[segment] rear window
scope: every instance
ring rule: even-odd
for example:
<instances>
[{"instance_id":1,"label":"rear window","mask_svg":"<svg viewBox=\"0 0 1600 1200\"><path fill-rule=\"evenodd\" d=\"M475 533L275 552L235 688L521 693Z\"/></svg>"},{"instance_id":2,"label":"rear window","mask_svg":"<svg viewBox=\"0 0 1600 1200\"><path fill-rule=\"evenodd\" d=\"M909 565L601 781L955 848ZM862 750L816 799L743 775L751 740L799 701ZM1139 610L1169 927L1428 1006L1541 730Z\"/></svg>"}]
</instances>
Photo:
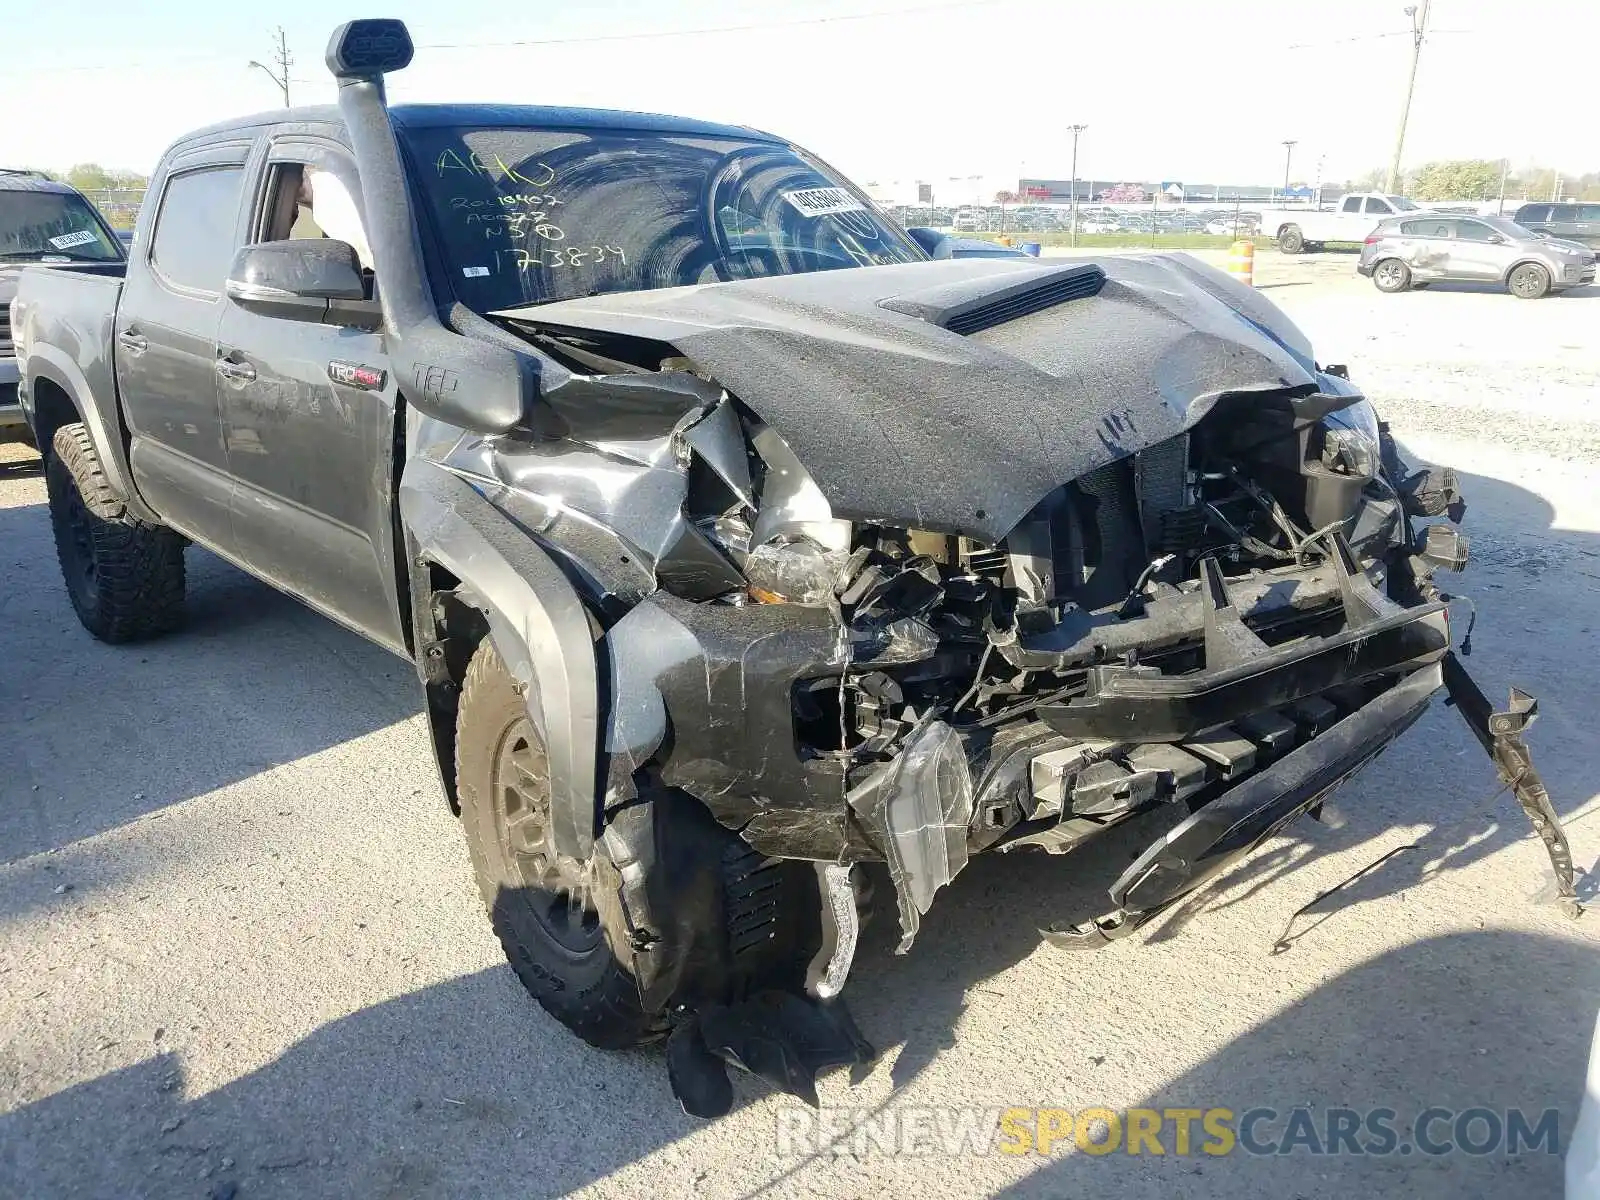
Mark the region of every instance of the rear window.
<instances>
[{"instance_id":1,"label":"rear window","mask_svg":"<svg viewBox=\"0 0 1600 1200\"><path fill-rule=\"evenodd\" d=\"M1556 204L1551 206L1549 220L1566 222L1578 220L1578 206L1571 204Z\"/></svg>"},{"instance_id":2,"label":"rear window","mask_svg":"<svg viewBox=\"0 0 1600 1200\"><path fill-rule=\"evenodd\" d=\"M1456 221L1447 219L1432 218L1404 222L1401 227L1406 236L1437 238L1450 238L1455 236Z\"/></svg>"},{"instance_id":3,"label":"rear window","mask_svg":"<svg viewBox=\"0 0 1600 1200\"><path fill-rule=\"evenodd\" d=\"M169 283L185 289L219 294L233 257L243 169L237 165L194 170L169 177L157 216L151 249L151 262L160 276Z\"/></svg>"},{"instance_id":4,"label":"rear window","mask_svg":"<svg viewBox=\"0 0 1600 1200\"><path fill-rule=\"evenodd\" d=\"M0 190L0 261L64 262L69 261L117 261L123 257L120 247L85 199L76 193L26 190Z\"/></svg>"},{"instance_id":5,"label":"rear window","mask_svg":"<svg viewBox=\"0 0 1600 1200\"><path fill-rule=\"evenodd\" d=\"M1525 205L1518 209L1514 219L1519 223L1538 222L1547 221L1550 217L1550 205Z\"/></svg>"}]
</instances>

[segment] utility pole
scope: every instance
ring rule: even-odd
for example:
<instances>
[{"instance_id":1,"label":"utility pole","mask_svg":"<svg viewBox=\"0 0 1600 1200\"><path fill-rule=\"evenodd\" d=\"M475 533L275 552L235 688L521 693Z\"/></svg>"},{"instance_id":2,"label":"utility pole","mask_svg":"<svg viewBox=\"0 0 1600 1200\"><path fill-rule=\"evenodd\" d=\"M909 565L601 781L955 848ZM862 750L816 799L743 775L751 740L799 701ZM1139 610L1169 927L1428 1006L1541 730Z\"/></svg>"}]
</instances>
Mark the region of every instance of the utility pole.
<instances>
[{"instance_id":1,"label":"utility pole","mask_svg":"<svg viewBox=\"0 0 1600 1200\"><path fill-rule=\"evenodd\" d=\"M1561 192L1562 178L1559 172L1555 175L1551 198L1552 203L1559 202L1561 198Z\"/></svg>"},{"instance_id":2,"label":"utility pole","mask_svg":"<svg viewBox=\"0 0 1600 1200\"><path fill-rule=\"evenodd\" d=\"M1387 191L1393 195L1400 191L1400 173L1403 148L1422 44L1431 0L1422 0L1420 11L1416 5L1407 6L1404 11L1412 21L1413 46L1407 87L1394 151L1387 180Z\"/></svg>"},{"instance_id":3,"label":"utility pole","mask_svg":"<svg viewBox=\"0 0 1600 1200\"><path fill-rule=\"evenodd\" d=\"M1290 170L1292 158L1292 151L1298 140L1283 140L1286 151L1283 191L1283 199L1286 204L1289 198L1290 182Z\"/></svg>"},{"instance_id":4,"label":"utility pole","mask_svg":"<svg viewBox=\"0 0 1600 1200\"><path fill-rule=\"evenodd\" d=\"M1508 167L1508 159L1502 158L1499 184L1499 191L1497 207L1497 215L1503 215Z\"/></svg>"},{"instance_id":5,"label":"utility pole","mask_svg":"<svg viewBox=\"0 0 1600 1200\"><path fill-rule=\"evenodd\" d=\"M1077 170L1078 143L1080 135L1088 127L1084 124L1073 124L1068 127L1073 137L1071 193L1071 246L1076 247L1078 243L1078 203Z\"/></svg>"},{"instance_id":6,"label":"utility pole","mask_svg":"<svg viewBox=\"0 0 1600 1200\"><path fill-rule=\"evenodd\" d=\"M288 51L285 33L281 26L276 29L276 39L277 45L274 57L279 69L275 72L271 67L252 59L247 66L262 69L282 91L284 107L291 108L290 84L289 69L294 60Z\"/></svg>"}]
</instances>

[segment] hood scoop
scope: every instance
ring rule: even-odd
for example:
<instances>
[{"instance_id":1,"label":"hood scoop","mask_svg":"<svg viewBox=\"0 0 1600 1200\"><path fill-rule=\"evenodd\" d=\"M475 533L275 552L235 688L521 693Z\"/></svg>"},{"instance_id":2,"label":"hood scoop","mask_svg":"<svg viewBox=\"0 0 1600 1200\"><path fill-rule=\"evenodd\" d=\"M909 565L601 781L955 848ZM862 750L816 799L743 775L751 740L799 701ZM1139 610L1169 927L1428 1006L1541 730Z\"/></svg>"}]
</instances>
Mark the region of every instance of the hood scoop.
<instances>
[{"instance_id":1,"label":"hood scoop","mask_svg":"<svg viewBox=\"0 0 1600 1200\"><path fill-rule=\"evenodd\" d=\"M1030 273L1027 278L997 290L990 283L979 296L961 295L966 287L943 287L881 300L879 306L932 323L965 337L1066 302L1097 295L1106 281L1105 271L1093 263L1079 263Z\"/></svg>"}]
</instances>

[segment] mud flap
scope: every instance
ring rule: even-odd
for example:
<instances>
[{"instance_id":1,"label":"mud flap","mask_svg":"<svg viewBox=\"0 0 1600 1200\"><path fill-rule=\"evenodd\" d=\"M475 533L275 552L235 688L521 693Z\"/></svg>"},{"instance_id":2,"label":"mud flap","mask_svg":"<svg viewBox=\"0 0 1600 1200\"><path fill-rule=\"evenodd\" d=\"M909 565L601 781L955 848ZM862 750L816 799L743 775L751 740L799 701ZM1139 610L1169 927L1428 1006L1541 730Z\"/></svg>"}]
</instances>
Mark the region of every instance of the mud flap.
<instances>
[{"instance_id":1,"label":"mud flap","mask_svg":"<svg viewBox=\"0 0 1600 1200\"><path fill-rule=\"evenodd\" d=\"M1449 699L1494 762L1501 780L1512 792L1544 844L1555 875L1555 901L1565 914L1575 919L1584 912L1576 894L1574 869L1569 844L1544 784L1532 762L1530 750L1522 735L1537 716L1537 699L1512 686L1507 709L1498 713L1452 651L1443 660L1443 678Z\"/></svg>"},{"instance_id":2,"label":"mud flap","mask_svg":"<svg viewBox=\"0 0 1600 1200\"><path fill-rule=\"evenodd\" d=\"M733 1006L708 1005L675 1027L666 1047L671 1088L688 1115L704 1118L721 1117L731 1109L734 1094L726 1065L732 1064L817 1107L816 1076L824 1068L870 1062L877 1054L861 1034L841 1000L820 1002L789 992L767 990Z\"/></svg>"}]
</instances>

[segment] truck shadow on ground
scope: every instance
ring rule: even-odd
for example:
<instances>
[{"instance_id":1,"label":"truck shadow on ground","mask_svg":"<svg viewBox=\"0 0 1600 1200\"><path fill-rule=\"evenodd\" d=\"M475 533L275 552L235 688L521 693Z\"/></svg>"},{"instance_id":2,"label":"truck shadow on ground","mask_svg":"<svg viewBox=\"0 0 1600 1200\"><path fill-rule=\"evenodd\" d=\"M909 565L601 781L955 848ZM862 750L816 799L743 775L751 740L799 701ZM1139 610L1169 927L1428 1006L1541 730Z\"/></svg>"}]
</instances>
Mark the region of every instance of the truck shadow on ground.
<instances>
[{"instance_id":1,"label":"truck shadow on ground","mask_svg":"<svg viewBox=\"0 0 1600 1200\"><path fill-rule=\"evenodd\" d=\"M369 1007L320 1028L257 1069L202 1093L180 1047L31 1102L13 1059L2 1074L15 1101L0 1119L0 1192L20 1196L185 1196L298 1197L552 1197L595 1182L666 1146L697 1135L736 1139L749 1178L721 1181L754 1198L810 1164L779 1161L768 1112L734 1113L721 1128L687 1119L670 1101L658 1052L603 1053L589 1048L537 1016L507 969L464 976ZM1563 1149L1580 1099L1590 1014L1600 987L1600 960L1585 943L1489 930L1434 938L1395 950L1340 974L1147 1098L1149 1108L1273 1108L1279 1115L1254 1127L1255 1145L1279 1139L1292 1106L1334 1107L1392 1107L1401 1142L1412 1141L1411 1121L1427 1107L1524 1109L1532 1126L1545 1108L1558 1108ZM1007 1193L1019 1196L1112 1195L1135 1197L1303 1195L1308 1173L1302 1155L1204 1155L1198 1128L1191 1154L1176 1156L1169 1128L1165 1156L1028 1157L1041 1168ZM1537 1150L1515 1158L1461 1155L1328 1158L1312 1169L1327 1185L1318 1195L1492 1196L1556 1194L1560 1159ZM1017 1097L1016 1103L1083 1107L1098 1102L1065 1081L1061 1095ZM906 980L883 979L883 1003L911 1009L924 999ZM965 987L974 971L964 967L942 987Z\"/></svg>"},{"instance_id":2,"label":"truck shadow on ground","mask_svg":"<svg viewBox=\"0 0 1600 1200\"><path fill-rule=\"evenodd\" d=\"M420 695L411 666L196 547L189 548L185 628L170 636L132 645L110 646L95 642L75 618L61 580L44 503L0 509L0 563L5 563L4 619L9 629L29 629L28 637L12 639L0 681L0 705L10 737L7 770L0 774L0 862L11 862L104 832L172 804L381 729L420 712Z\"/></svg>"},{"instance_id":3,"label":"truck shadow on ground","mask_svg":"<svg viewBox=\"0 0 1600 1200\"><path fill-rule=\"evenodd\" d=\"M1559 1148L1564 1152L1576 1118L1600 973L1600 959L1589 944L1520 933L1492 931L1432 938L1383 954L1334 978L1140 1102L1140 1108L1229 1108L1236 1118L1255 1107L1273 1109L1276 1115L1252 1124L1253 1153L1241 1147L1225 1158L1204 1154L1197 1136L1188 1156L1178 1156L1168 1123L1162 1156L1126 1152L1064 1155L1065 1143L1052 1158L1031 1154L1041 1168L1001 1195L1019 1197L1114 1195L1135 1200L1224 1195L1239 1198L1301 1196L1464 1197L1556 1196L1561 1189L1562 1159L1543 1145L1518 1154L1421 1154L1412 1123L1427 1109L1490 1109L1504 1122L1509 1109L1522 1109L1531 1129L1546 1109L1558 1109ZM1280 1152L1291 1108L1311 1105L1315 1145L1325 1148L1328 1108L1392 1109L1396 1144L1390 1154L1317 1157L1307 1145ZM1431 1121L1424 1132L1434 1147L1453 1136L1453 1120ZM1087 1108L1096 1098L1066 1094L1036 1102ZM1358 1145L1376 1148L1364 1129ZM1468 1137L1483 1139L1481 1123ZM1528 1091L1529 1078L1546 1083Z\"/></svg>"}]
</instances>

